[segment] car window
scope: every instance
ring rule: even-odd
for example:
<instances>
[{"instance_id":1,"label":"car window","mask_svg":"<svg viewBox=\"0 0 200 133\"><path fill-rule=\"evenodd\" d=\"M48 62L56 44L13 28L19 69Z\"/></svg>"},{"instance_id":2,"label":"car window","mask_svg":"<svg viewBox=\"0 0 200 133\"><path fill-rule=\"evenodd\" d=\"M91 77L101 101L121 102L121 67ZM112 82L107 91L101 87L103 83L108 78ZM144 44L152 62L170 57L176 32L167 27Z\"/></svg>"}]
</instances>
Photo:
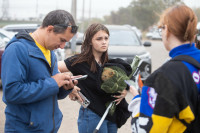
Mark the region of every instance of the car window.
<instances>
[{"instance_id":1,"label":"car window","mask_svg":"<svg viewBox=\"0 0 200 133\"><path fill-rule=\"evenodd\" d=\"M16 34L14 32L10 32L2 29L0 29L0 36L3 38L13 39L11 38Z\"/></svg>"},{"instance_id":2,"label":"car window","mask_svg":"<svg viewBox=\"0 0 200 133\"><path fill-rule=\"evenodd\" d=\"M109 41L110 39L109 45L129 46L139 46L140 44L140 43L137 36L136 35L132 30L112 30L114 29L110 30L109 29L110 35Z\"/></svg>"},{"instance_id":3,"label":"car window","mask_svg":"<svg viewBox=\"0 0 200 133\"><path fill-rule=\"evenodd\" d=\"M1 33L0 34L1 39L7 38L9 37L7 37Z\"/></svg>"},{"instance_id":4,"label":"car window","mask_svg":"<svg viewBox=\"0 0 200 133\"><path fill-rule=\"evenodd\" d=\"M0 48L2 51L2 47L4 49L6 45L6 43L1 37L0 39Z\"/></svg>"}]
</instances>

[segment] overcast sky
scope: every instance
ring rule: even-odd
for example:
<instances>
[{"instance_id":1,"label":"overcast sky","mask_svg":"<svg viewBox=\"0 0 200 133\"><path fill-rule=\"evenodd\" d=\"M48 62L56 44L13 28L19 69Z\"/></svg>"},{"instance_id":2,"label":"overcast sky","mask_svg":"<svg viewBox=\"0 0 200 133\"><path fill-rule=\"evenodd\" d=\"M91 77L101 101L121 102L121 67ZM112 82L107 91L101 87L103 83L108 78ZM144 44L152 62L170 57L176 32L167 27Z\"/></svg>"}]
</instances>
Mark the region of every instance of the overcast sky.
<instances>
[{"instance_id":1,"label":"overcast sky","mask_svg":"<svg viewBox=\"0 0 200 133\"><path fill-rule=\"evenodd\" d=\"M64 9L70 12L71 12L71 1L73 0L0 0L0 5L2 5L2 2L5 1L9 1L9 16L14 17L12 18L30 17L34 17L39 15L40 14L45 14L52 10L57 9ZM120 8L118 7L126 7L130 4L131 0L85 0L84 1L85 1L85 15L83 15L87 18L89 17L90 1L91 3L91 16L94 17L98 17L102 18L105 15L109 15L110 11L116 11ZM83 2L83 0L79 0L77 0L77 17L78 19L82 17ZM0 7L2 11L2 6L0 6Z\"/></svg>"},{"instance_id":2,"label":"overcast sky","mask_svg":"<svg viewBox=\"0 0 200 133\"><path fill-rule=\"evenodd\" d=\"M64 9L70 12L71 12L71 1L73 0L0 0L0 5L2 5L3 1L9 1L9 16L13 18L22 18L35 17L39 15L40 14L46 14L50 11L56 9ZM85 8L84 15L87 19L89 17L90 1L91 3L91 15L92 17L96 17L103 18L103 16L108 15L109 15L111 11L116 11L121 7L127 7L130 3L133 0L77 0L77 18L79 19L82 17L83 1L85 1ZM184 0L184 1L188 6L193 7L200 7L200 4L199 0ZM2 6L0 6L0 17L2 14Z\"/></svg>"}]
</instances>

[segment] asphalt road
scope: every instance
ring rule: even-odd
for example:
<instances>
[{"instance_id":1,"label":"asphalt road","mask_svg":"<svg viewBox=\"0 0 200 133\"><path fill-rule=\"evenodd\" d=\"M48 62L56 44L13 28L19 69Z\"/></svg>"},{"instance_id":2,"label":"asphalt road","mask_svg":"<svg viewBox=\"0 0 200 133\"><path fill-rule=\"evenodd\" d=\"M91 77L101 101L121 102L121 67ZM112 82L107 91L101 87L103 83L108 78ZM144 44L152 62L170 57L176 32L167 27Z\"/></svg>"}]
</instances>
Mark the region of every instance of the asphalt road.
<instances>
[{"instance_id":1,"label":"asphalt road","mask_svg":"<svg viewBox=\"0 0 200 133\"><path fill-rule=\"evenodd\" d=\"M78 133L77 125L78 111L80 106L79 103L71 101L68 97L63 100L60 100L59 102L59 106L61 110L63 113L63 119L62 124L58 132L59 133ZM146 47L147 51L148 51L151 53L152 61L152 71L153 71L163 64L163 61L164 63L167 57L168 59L168 53L165 49L161 41L151 41L152 45L151 47ZM3 133L4 129L5 116L4 114L5 104L0 100L0 133ZM131 133L131 131L130 118L126 123L126 124L121 127L118 131L118 133ZM126 98L129 103L130 101L132 98L132 97L128 92L128 96L127 94ZM3 99L2 98L2 91L0 91L0 99ZM147 39L146 41L148 41Z\"/></svg>"}]
</instances>

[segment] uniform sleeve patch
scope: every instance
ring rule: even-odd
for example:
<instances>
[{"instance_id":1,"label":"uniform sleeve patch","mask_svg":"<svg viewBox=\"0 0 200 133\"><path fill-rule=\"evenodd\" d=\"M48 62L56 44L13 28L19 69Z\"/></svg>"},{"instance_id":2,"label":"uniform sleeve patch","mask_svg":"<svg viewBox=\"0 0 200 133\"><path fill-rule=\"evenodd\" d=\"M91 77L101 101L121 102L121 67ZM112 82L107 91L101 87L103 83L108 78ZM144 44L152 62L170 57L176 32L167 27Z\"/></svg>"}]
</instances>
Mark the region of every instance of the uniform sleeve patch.
<instances>
[{"instance_id":1,"label":"uniform sleeve patch","mask_svg":"<svg viewBox=\"0 0 200 133\"><path fill-rule=\"evenodd\" d=\"M148 103L151 108L154 109L157 96L157 93L156 93L154 88L150 87L149 87L147 91L148 99Z\"/></svg>"},{"instance_id":2,"label":"uniform sleeve patch","mask_svg":"<svg viewBox=\"0 0 200 133\"><path fill-rule=\"evenodd\" d=\"M157 97L157 93L156 93L154 88L146 86L143 86L142 91L141 99L140 112L145 115L151 117L151 116L153 113L153 112L155 105Z\"/></svg>"},{"instance_id":3,"label":"uniform sleeve patch","mask_svg":"<svg viewBox=\"0 0 200 133\"><path fill-rule=\"evenodd\" d=\"M196 84L199 84L200 79L199 74L198 72L194 71L192 74L192 76Z\"/></svg>"}]
</instances>

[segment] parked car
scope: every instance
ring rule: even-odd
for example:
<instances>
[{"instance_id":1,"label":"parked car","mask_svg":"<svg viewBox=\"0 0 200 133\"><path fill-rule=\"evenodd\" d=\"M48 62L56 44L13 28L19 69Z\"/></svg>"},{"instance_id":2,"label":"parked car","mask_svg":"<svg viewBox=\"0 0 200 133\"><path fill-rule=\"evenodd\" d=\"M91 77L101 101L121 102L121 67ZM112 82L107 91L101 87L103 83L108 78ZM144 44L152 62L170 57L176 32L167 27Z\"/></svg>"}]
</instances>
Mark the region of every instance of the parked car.
<instances>
[{"instance_id":1,"label":"parked car","mask_svg":"<svg viewBox=\"0 0 200 133\"><path fill-rule=\"evenodd\" d=\"M74 40L75 38L75 45L82 45L83 39L84 34L80 32L77 32L74 36L68 43L69 44L66 44L65 48L71 48L73 38Z\"/></svg>"},{"instance_id":2,"label":"parked car","mask_svg":"<svg viewBox=\"0 0 200 133\"><path fill-rule=\"evenodd\" d=\"M7 31L9 31L16 32L16 33L23 30L28 30L26 31L32 32L36 30L36 29L40 27L40 25L38 24L13 24L11 25L7 25L3 27L2 28Z\"/></svg>"},{"instance_id":3,"label":"parked car","mask_svg":"<svg viewBox=\"0 0 200 133\"><path fill-rule=\"evenodd\" d=\"M200 22L198 22L197 25L197 29L200 30Z\"/></svg>"},{"instance_id":4,"label":"parked car","mask_svg":"<svg viewBox=\"0 0 200 133\"><path fill-rule=\"evenodd\" d=\"M150 30L149 32L147 32L145 36L146 36L147 39L152 39L153 34Z\"/></svg>"},{"instance_id":5,"label":"parked car","mask_svg":"<svg viewBox=\"0 0 200 133\"><path fill-rule=\"evenodd\" d=\"M4 29L0 29L0 88L1 86L1 61L2 55L7 44L12 38L15 34L16 33L5 31Z\"/></svg>"},{"instance_id":6,"label":"parked car","mask_svg":"<svg viewBox=\"0 0 200 133\"><path fill-rule=\"evenodd\" d=\"M7 42L5 42L0 36L0 89L2 87L1 76L1 63L2 55L6 46Z\"/></svg>"},{"instance_id":7,"label":"parked car","mask_svg":"<svg viewBox=\"0 0 200 133\"><path fill-rule=\"evenodd\" d=\"M200 22L198 22L197 27L197 33L195 39L196 46L199 50L200 48Z\"/></svg>"},{"instance_id":8,"label":"parked car","mask_svg":"<svg viewBox=\"0 0 200 133\"><path fill-rule=\"evenodd\" d=\"M139 38L133 30L133 29L127 26L117 25L107 25L105 26L109 29L110 35L110 39L108 51L109 58L120 58L126 61L130 64L131 64L135 55L138 55L142 60L142 62L139 68L140 70L141 79L144 81L151 73L152 68L151 61L151 56L149 52L148 53L144 46L147 46L145 47L151 46L151 42L144 42L144 44L142 44L140 39Z\"/></svg>"},{"instance_id":9,"label":"parked car","mask_svg":"<svg viewBox=\"0 0 200 133\"><path fill-rule=\"evenodd\" d=\"M82 45L84 34L85 33L77 32L76 37L77 35L76 41L76 45Z\"/></svg>"},{"instance_id":10,"label":"parked car","mask_svg":"<svg viewBox=\"0 0 200 133\"><path fill-rule=\"evenodd\" d=\"M157 26L153 26L153 27L149 29L150 30L146 33L146 37L147 39L158 40L162 40L162 38L160 34L159 33Z\"/></svg>"},{"instance_id":11,"label":"parked car","mask_svg":"<svg viewBox=\"0 0 200 133\"><path fill-rule=\"evenodd\" d=\"M3 29L0 29L0 37L6 44L12 39L15 34L14 32L9 32Z\"/></svg>"},{"instance_id":12,"label":"parked car","mask_svg":"<svg viewBox=\"0 0 200 133\"><path fill-rule=\"evenodd\" d=\"M136 27L137 26L132 26L132 28L136 33L141 40L142 38L142 34L141 30Z\"/></svg>"},{"instance_id":13,"label":"parked car","mask_svg":"<svg viewBox=\"0 0 200 133\"><path fill-rule=\"evenodd\" d=\"M2 28L7 31L11 31L16 33L23 30L27 30L29 32L33 32L38 28L41 26L38 24L13 24L11 25L7 25ZM55 53L57 57L58 62L59 61L64 60L65 56L65 50L63 49L56 49L58 50L54 50ZM66 45L66 47L69 47L69 45L67 45L68 44L69 44L67 41Z\"/></svg>"},{"instance_id":14,"label":"parked car","mask_svg":"<svg viewBox=\"0 0 200 133\"><path fill-rule=\"evenodd\" d=\"M55 49L54 52L56 56L58 61L64 61L62 60L66 59L65 49L57 48L59 49Z\"/></svg>"},{"instance_id":15,"label":"parked car","mask_svg":"<svg viewBox=\"0 0 200 133\"><path fill-rule=\"evenodd\" d=\"M159 32L158 29L152 32L152 35L151 39L154 40L162 40L162 37Z\"/></svg>"}]
</instances>

